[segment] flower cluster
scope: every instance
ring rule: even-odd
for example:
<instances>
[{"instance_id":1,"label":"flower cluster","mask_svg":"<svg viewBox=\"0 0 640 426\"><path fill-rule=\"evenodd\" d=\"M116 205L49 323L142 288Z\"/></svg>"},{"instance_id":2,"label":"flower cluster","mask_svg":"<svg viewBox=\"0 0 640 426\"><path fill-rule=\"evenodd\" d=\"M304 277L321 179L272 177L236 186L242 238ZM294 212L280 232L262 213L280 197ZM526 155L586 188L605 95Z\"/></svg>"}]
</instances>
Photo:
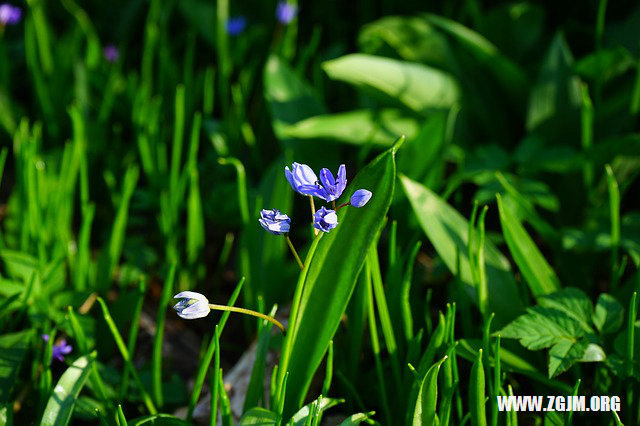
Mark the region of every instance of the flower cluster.
<instances>
[{"instance_id":1,"label":"flower cluster","mask_svg":"<svg viewBox=\"0 0 640 426\"><path fill-rule=\"evenodd\" d=\"M328 203L332 203L333 210L323 207L316 211L312 203L313 228L326 233L337 227L338 223L337 211L342 207L351 206L359 208L364 206L372 198L372 193L365 189L359 189L353 193L349 202L335 208L335 201L339 199L346 188L347 182L345 164L340 165L336 176L327 168L321 169L319 178L313 170L307 165L294 162L290 169L287 165L284 171L285 177L295 192L310 197L316 197ZM290 229L291 220L286 214L282 214L278 209L262 210L259 221L265 230L275 235L286 235Z\"/></svg>"}]
</instances>

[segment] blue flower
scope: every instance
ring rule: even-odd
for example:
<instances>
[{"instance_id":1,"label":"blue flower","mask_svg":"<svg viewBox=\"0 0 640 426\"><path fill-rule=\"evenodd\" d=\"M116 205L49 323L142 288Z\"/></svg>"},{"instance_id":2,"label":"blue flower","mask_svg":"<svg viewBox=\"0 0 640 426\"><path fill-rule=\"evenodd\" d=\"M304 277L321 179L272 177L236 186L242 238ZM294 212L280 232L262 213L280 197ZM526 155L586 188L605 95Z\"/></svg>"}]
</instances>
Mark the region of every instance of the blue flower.
<instances>
[{"instance_id":1,"label":"blue flower","mask_svg":"<svg viewBox=\"0 0 640 426\"><path fill-rule=\"evenodd\" d=\"M330 209L326 209L325 207L321 207L314 215L314 228L318 229L324 232L328 232L334 228L338 225L338 219L335 211Z\"/></svg>"},{"instance_id":2,"label":"blue flower","mask_svg":"<svg viewBox=\"0 0 640 426\"><path fill-rule=\"evenodd\" d=\"M350 202L351 205L357 208L364 207L362 206L366 205L372 196L371 192L365 189L360 189L355 191L351 197Z\"/></svg>"},{"instance_id":3,"label":"blue flower","mask_svg":"<svg viewBox=\"0 0 640 426\"><path fill-rule=\"evenodd\" d=\"M2 3L4 4L0 4L0 26L9 25L14 25L20 22L22 16L22 12L20 8L7 3Z\"/></svg>"},{"instance_id":4,"label":"blue flower","mask_svg":"<svg viewBox=\"0 0 640 426\"><path fill-rule=\"evenodd\" d=\"M329 169L323 168L320 173L320 180L322 184L322 189L318 184L317 196L328 202L334 201L340 197L346 187L347 180L346 177L346 168L344 164L339 166L339 168L336 180Z\"/></svg>"},{"instance_id":5,"label":"blue flower","mask_svg":"<svg viewBox=\"0 0 640 426\"><path fill-rule=\"evenodd\" d=\"M289 3L285 1L280 1L277 6L276 12L276 16L278 21L283 24L288 24L296 17L297 13L297 6Z\"/></svg>"},{"instance_id":6,"label":"blue flower","mask_svg":"<svg viewBox=\"0 0 640 426\"><path fill-rule=\"evenodd\" d=\"M205 317L209 314L210 310L208 299L203 295L199 293L190 291L183 291L174 296L175 299L182 299L173 307L177 312L178 316L184 319L195 319Z\"/></svg>"},{"instance_id":7,"label":"blue flower","mask_svg":"<svg viewBox=\"0 0 640 426\"><path fill-rule=\"evenodd\" d=\"M239 15L241 16L237 16L229 18L226 23L226 29L228 34L234 36L241 34L245 30L247 23L246 17Z\"/></svg>"},{"instance_id":8,"label":"blue flower","mask_svg":"<svg viewBox=\"0 0 640 426\"><path fill-rule=\"evenodd\" d=\"M73 347L67 343L65 339L61 339L61 340L54 344L52 348L52 361L54 358L60 362L64 362L64 355L68 354L72 351ZM48 334L44 334L40 337L46 342L50 341L50 337Z\"/></svg>"},{"instance_id":9,"label":"blue flower","mask_svg":"<svg viewBox=\"0 0 640 426\"><path fill-rule=\"evenodd\" d=\"M318 178L311 168L307 165L294 162L291 171L287 165L285 168L285 177L295 191L303 195L315 195L318 184Z\"/></svg>"},{"instance_id":10,"label":"blue flower","mask_svg":"<svg viewBox=\"0 0 640 426\"><path fill-rule=\"evenodd\" d=\"M279 210L275 209L270 210L266 210L262 209L261 212L261 217L259 221L263 228L272 234L277 235L281 235L289 232L290 228L290 224L291 220L286 214L282 214Z\"/></svg>"}]
</instances>

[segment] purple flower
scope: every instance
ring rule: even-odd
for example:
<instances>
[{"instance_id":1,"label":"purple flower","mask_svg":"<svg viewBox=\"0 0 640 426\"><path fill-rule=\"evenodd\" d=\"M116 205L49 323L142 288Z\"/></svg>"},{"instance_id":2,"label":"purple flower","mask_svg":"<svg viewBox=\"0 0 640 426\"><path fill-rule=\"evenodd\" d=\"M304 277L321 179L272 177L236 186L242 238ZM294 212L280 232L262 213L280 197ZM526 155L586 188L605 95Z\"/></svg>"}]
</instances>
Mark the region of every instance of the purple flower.
<instances>
[{"instance_id":1,"label":"purple flower","mask_svg":"<svg viewBox=\"0 0 640 426\"><path fill-rule=\"evenodd\" d=\"M117 47L111 44L108 45L103 48L103 54L105 58L108 62L113 63L117 61L119 57L119 51Z\"/></svg>"},{"instance_id":2,"label":"purple flower","mask_svg":"<svg viewBox=\"0 0 640 426\"><path fill-rule=\"evenodd\" d=\"M17 24L21 20L22 12L20 8L7 3L2 3L4 4L0 4L0 26Z\"/></svg>"},{"instance_id":3,"label":"purple flower","mask_svg":"<svg viewBox=\"0 0 640 426\"><path fill-rule=\"evenodd\" d=\"M277 20L284 25L288 24L296 17L297 13L297 6L289 3L285 1L280 1L277 5L276 14Z\"/></svg>"},{"instance_id":4,"label":"purple flower","mask_svg":"<svg viewBox=\"0 0 640 426\"><path fill-rule=\"evenodd\" d=\"M346 176L346 168L344 164L339 166L339 168L336 180L328 168L323 168L320 173L320 180L324 188L318 190L317 196L328 202L338 199L342 194L346 186L347 181Z\"/></svg>"},{"instance_id":5,"label":"purple flower","mask_svg":"<svg viewBox=\"0 0 640 426\"><path fill-rule=\"evenodd\" d=\"M286 214L282 214L279 210L275 209L270 210L266 210L262 209L261 212L261 217L259 221L263 228L272 234L277 235L281 235L289 232L290 228L290 224L291 220Z\"/></svg>"},{"instance_id":6,"label":"purple flower","mask_svg":"<svg viewBox=\"0 0 640 426\"><path fill-rule=\"evenodd\" d=\"M229 35L236 36L240 34L245 30L247 22L245 16L235 16L237 17L232 17L227 20L226 27L227 32Z\"/></svg>"},{"instance_id":7,"label":"purple flower","mask_svg":"<svg viewBox=\"0 0 640 426\"><path fill-rule=\"evenodd\" d=\"M363 207L369 201L372 196L371 192L365 189L360 189L355 191L350 200L351 205L357 208Z\"/></svg>"},{"instance_id":8,"label":"purple flower","mask_svg":"<svg viewBox=\"0 0 640 426\"><path fill-rule=\"evenodd\" d=\"M294 163L293 162L291 171L287 165L285 168L285 177L295 191L303 195L315 195L317 190L318 180L317 176L309 166L305 164Z\"/></svg>"},{"instance_id":9,"label":"purple flower","mask_svg":"<svg viewBox=\"0 0 640 426\"><path fill-rule=\"evenodd\" d=\"M335 211L330 209L326 209L325 207L321 207L314 215L314 228L318 229L324 232L328 232L334 228L338 225L338 219Z\"/></svg>"},{"instance_id":10,"label":"purple flower","mask_svg":"<svg viewBox=\"0 0 640 426\"><path fill-rule=\"evenodd\" d=\"M52 358L54 358L61 362L65 361L64 360L64 356L70 353L73 349L71 345L68 345L65 339L62 339L52 347Z\"/></svg>"}]
</instances>

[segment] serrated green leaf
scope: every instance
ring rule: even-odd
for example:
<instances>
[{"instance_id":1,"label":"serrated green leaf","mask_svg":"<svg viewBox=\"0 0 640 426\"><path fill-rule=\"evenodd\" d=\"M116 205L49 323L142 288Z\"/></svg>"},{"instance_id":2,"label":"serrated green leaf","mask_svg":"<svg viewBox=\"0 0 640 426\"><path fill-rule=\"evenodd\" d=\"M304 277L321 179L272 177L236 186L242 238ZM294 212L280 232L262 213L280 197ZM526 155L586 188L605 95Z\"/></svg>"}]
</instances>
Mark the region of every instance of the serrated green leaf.
<instances>
[{"instance_id":1,"label":"serrated green leaf","mask_svg":"<svg viewBox=\"0 0 640 426\"><path fill-rule=\"evenodd\" d=\"M0 336L0 404L6 403L10 401L10 394L21 364L29 348L31 339L34 331L30 329L16 333L7 334Z\"/></svg>"},{"instance_id":2,"label":"serrated green leaf","mask_svg":"<svg viewBox=\"0 0 640 426\"><path fill-rule=\"evenodd\" d=\"M553 345L549 351L549 361L548 372L549 378L554 377L568 369L583 356L589 343L583 339L578 340L568 339L562 339Z\"/></svg>"},{"instance_id":3,"label":"serrated green leaf","mask_svg":"<svg viewBox=\"0 0 640 426\"><path fill-rule=\"evenodd\" d=\"M321 65L331 79L343 81L382 95L389 99L394 99L414 111L424 113L431 109L448 108L458 103L460 95L457 82L452 76L440 70L425 65L365 54L350 54L339 58L325 62Z\"/></svg>"},{"instance_id":4,"label":"serrated green leaf","mask_svg":"<svg viewBox=\"0 0 640 426\"><path fill-rule=\"evenodd\" d=\"M502 199L499 195L497 196L500 220L504 237L508 247L534 296L538 296L555 292L561 288L560 280L547 262L514 213L503 203Z\"/></svg>"},{"instance_id":5,"label":"serrated green leaf","mask_svg":"<svg viewBox=\"0 0 640 426\"><path fill-rule=\"evenodd\" d=\"M80 392L84 385L92 369L92 364L95 359L95 353L83 356L75 360L71 366L65 371L54 388L45 408L41 423L41 426L50 426L48 425L62 426L68 424L76 401Z\"/></svg>"},{"instance_id":6,"label":"serrated green leaf","mask_svg":"<svg viewBox=\"0 0 640 426\"><path fill-rule=\"evenodd\" d=\"M580 323L585 331L589 332L593 331L590 325L593 312L593 307L591 301L584 292L576 288L568 287L554 293L539 298L538 302L540 306L556 309L563 312L567 315Z\"/></svg>"},{"instance_id":7,"label":"serrated green leaf","mask_svg":"<svg viewBox=\"0 0 640 426\"><path fill-rule=\"evenodd\" d=\"M291 345L290 362L287 367L290 374L286 390L284 417L291 415L295 407L299 407L304 399L314 373L319 366L332 338L337 329L365 259L367 252L383 222L392 199L395 181L395 158L396 146L381 154L360 172L350 184L339 202L349 199L352 193L361 188L369 189L374 195L364 208L343 208L338 213L339 226L329 233L321 236L309 265L294 331L286 337ZM278 379L282 382L284 370Z\"/></svg>"},{"instance_id":8,"label":"serrated green leaf","mask_svg":"<svg viewBox=\"0 0 640 426\"><path fill-rule=\"evenodd\" d=\"M579 322L574 319L561 310L543 307L533 307L528 309L526 314L519 317L501 330L495 333L504 338L512 338L519 339L521 344L531 350L537 350L549 347L563 340L575 340L584 335L584 331Z\"/></svg>"},{"instance_id":9,"label":"serrated green leaf","mask_svg":"<svg viewBox=\"0 0 640 426\"><path fill-rule=\"evenodd\" d=\"M278 424L279 418L278 414L264 408L260 407L254 407L245 412L238 424L240 426L256 425L267 426L272 425L274 426Z\"/></svg>"},{"instance_id":10,"label":"serrated green leaf","mask_svg":"<svg viewBox=\"0 0 640 426\"><path fill-rule=\"evenodd\" d=\"M452 207L426 187L404 176L400 176L403 187L423 230L450 271L458 276L462 281L470 286L474 286L469 263L467 246L468 242L468 221ZM504 256L490 241L486 239L484 250L485 256L487 280L489 288L489 299L490 309L497 314L495 322L499 325L506 323L517 316L522 309L522 305L515 281L508 262ZM456 271L459 263L461 271Z\"/></svg>"},{"instance_id":11,"label":"serrated green leaf","mask_svg":"<svg viewBox=\"0 0 640 426\"><path fill-rule=\"evenodd\" d=\"M598 298L593 316L593 322L600 333L612 333L618 330L622 324L624 319L624 309L617 299L611 295L603 292Z\"/></svg>"}]
</instances>

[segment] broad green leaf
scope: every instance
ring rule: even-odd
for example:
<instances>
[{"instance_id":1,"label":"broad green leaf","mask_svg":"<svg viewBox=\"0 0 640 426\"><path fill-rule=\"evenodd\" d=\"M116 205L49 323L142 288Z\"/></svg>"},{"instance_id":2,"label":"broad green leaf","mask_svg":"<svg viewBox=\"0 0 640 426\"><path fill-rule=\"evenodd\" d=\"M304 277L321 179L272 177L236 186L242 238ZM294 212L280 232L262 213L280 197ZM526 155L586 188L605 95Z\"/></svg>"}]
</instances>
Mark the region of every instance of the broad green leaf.
<instances>
[{"instance_id":1,"label":"broad green leaf","mask_svg":"<svg viewBox=\"0 0 640 426\"><path fill-rule=\"evenodd\" d=\"M482 67L486 68L495 79L504 89L505 95L511 98L513 104L519 104L527 89L527 77L524 71L500 52L498 48L480 34L459 23L440 16L428 14L426 17L427 21L458 42L460 46L469 52Z\"/></svg>"},{"instance_id":2,"label":"broad green leaf","mask_svg":"<svg viewBox=\"0 0 640 426\"><path fill-rule=\"evenodd\" d=\"M590 325L593 312L593 307L591 301L584 292L576 288L569 287L539 298L538 302L540 306L556 309L563 312L568 316L579 322L587 332L593 332Z\"/></svg>"},{"instance_id":3,"label":"broad green leaf","mask_svg":"<svg viewBox=\"0 0 640 426\"><path fill-rule=\"evenodd\" d=\"M357 413L350 416L342 422L341 421L340 426L354 426L359 424L364 421L368 421L375 413L376 412L371 412L367 413Z\"/></svg>"},{"instance_id":4,"label":"broad green leaf","mask_svg":"<svg viewBox=\"0 0 640 426\"><path fill-rule=\"evenodd\" d=\"M252 425L256 425L267 426L271 425L275 426L279 424L279 418L278 414L264 408L260 407L254 407L245 412L238 424L239 426Z\"/></svg>"},{"instance_id":5,"label":"broad green leaf","mask_svg":"<svg viewBox=\"0 0 640 426\"><path fill-rule=\"evenodd\" d=\"M293 409L301 405L315 372L319 366L337 329L350 297L369 248L382 225L393 196L395 180L395 154L400 143L380 155L357 174L338 203L348 200L353 192L361 188L369 189L374 195L367 205L361 208L346 207L338 212L339 224L337 228L321 236L309 265L295 328L292 335L287 336L291 344L290 361L288 365L289 377L286 390L284 417L286 418L293 413Z\"/></svg>"},{"instance_id":6,"label":"broad green leaf","mask_svg":"<svg viewBox=\"0 0 640 426\"><path fill-rule=\"evenodd\" d=\"M611 295L603 292L598 298L593 316L593 322L600 333L606 334L616 332L622 324L624 319L624 309L617 299Z\"/></svg>"},{"instance_id":7,"label":"broad green leaf","mask_svg":"<svg viewBox=\"0 0 640 426\"><path fill-rule=\"evenodd\" d=\"M314 116L306 119L284 128L283 133L290 137L298 139L324 139L356 145L373 144L378 146L389 147L398 135L403 134L409 139L413 138L418 132L418 124L416 120L408 116L400 110L390 108L379 110L358 110L341 113Z\"/></svg>"},{"instance_id":8,"label":"broad green leaf","mask_svg":"<svg viewBox=\"0 0 640 426\"><path fill-rule=\"evenodd\" d=\"M470 270L467 247L468 235L468 222L463 216L429 189L405 176L400 176L403 187L423 230L450 271L459 277L462 281L470 286L474 286ZM507 260L490 241L486 239L484 248L489 296L490 309L496 313L496 324L505 324L520 313L522 306L516 283ZM459 261L460 271L456 270ZM475 293L473 298L477 301Z\"/></svg>"},{"instance_id":9,"label":"broad green leaf","mask_svg":"<svg viewBox=\"0 0 640 426\"><path fill-rule=\"evenodd\" d=\"M436 416L437 394L438 382L437 380L440 367L447 358L445 355L445 357L433 365L429 369L423 378L418 395L414 411L413 422L414 426L433 424L436 424Z\"/></svg>"},{"instance_id":10,"label":"broad green leaf","mask_svg":"<svg viewBox=\"0 0 640 426\"><path fill-rule=\"evenodd\" d=\"M287 424L295 426L304 426L308 420L308 418L311 412L311 403L309 403L296 412L291 418ZM343 400L328 398L323 398L316 400L318 403L317 410L316 408L318 414L323 412L343 402Z\"/></svg>"},{"instance_id":11,"label":"broad green leaf","mask_svg":"<svg viewBox=\"0 0 640 426\"><path fill-rule=\"evenodd\" d=\"M575 340L584 335L584 331L580 323L562 311L556 309L543 307L534 307L527 309L527 314L519 317L501 330L495 333L504 338L512 338L519 339L521 344L531 350L537 350L551 346L563 340Z\"/></svg>"},{"instance_id":12,"label":"broad green leaf","mask_svg":"<svg viewBox=\"0 0 640 426\"><path fill-rule=\"evenodd\" d=\"M459 89L454 77L442 71L420 64L363 54L350 54L324 63L323 68L332 79L340 80L382 95L387 99L391 98L413 110L419 113L425 113L431 109L448 108L458 103L459 97Z\"/></svg>"},{"instance_id":13,"label":"broad green leaf","mask_svg":"<svg viewBox=\"0 0 640 426\"><path fill-rule=\"evenodd\" d=\"M271 56L266 63L264 73L265 97L268 103L272 119L273 127L277 137L281 139L289 138L283 131L287 126L306 118L325 113L325 108L307 83L300 79L289 66L276 56Z\"/></svg>"},{"instance_id":14,"label":"broad green leaf","mask_svg":"<svg viewBox=\"0 0 640 426\"><path fill-rule=\"evenodd\" d=\"M8 403L11 399L10 396L13 385L20 368L20 366L29 348L33 333L32 329L15 333L7 334L0 336L0 404Z\"/></svg>"},{"instance_id":15,"label":"broad green leaf","mask_svg":"<svg viewBox=\"0 0 640 426\"><path fill-rule=\"evenodd\" d=\"M635 61L633 56L628 50L621 46L616 47L601 49L590 53L575 63L574 68L577 74L592 80L602 79L603 82L625 72L630 68L635 67Z\"/></svg>"},{"instance_id":16,"label":"broad green leaf","mask_svg":"<svg viewBox=\"0 0 640 426\"><path fill-rule=\"evenodd\" d=\"M172 415L166 414L156 414L137 418L133 420L128 421L129 426L186 426L192 424Z\"/></svg>"},{"instance_id":17,"label":"broad green leaf","mask_svg":"<svg viewBox=\"0 0 640 426\"><path fill-rule=\"evenodd\" d=\"M90 355L86 355L79 358L65 371L54 388L46 406L41 423L42 426L46 426L50 425L61 426L68 424L74 407L75 402L89 375L92 370L92 364L95 359L95 353Z\"/></svg>"},{"instance_id":18,"label":"broad green leaf","mask_svg":"<svg viewBox=\"0 0 640 426\"><path fill-rule=\"evenodd\" d=\"M415 137L408 136L408 142L398 154L398 171L414 180L425 183L426 187L435 188L438 184L444 171L445 161L445 145L448 140L448 135L457 117L457 109L452 111L444 111L435 113L429 116L423 123Z\"/></svg>"},{"instance_id":19,"label":"broad green leaf","mask_svg":"<svg viewBox=\"0 0 640 426\"><path fill-rule=\"evenodd\" d=\"M562 339L552 347L549 352L549 361L548 372L549 378L554 377L570 368L571 366L583 356L589 343L583 339L577 341L570 339Z\"/></svg>"},{"instance_id":20,"label":"broad green leaf","mask_svg":"<svg viewBox=\"0 0 640 426\"><path fill-rule=\"evenodd\" d=\"M533 241L515 215L505 205L502 201L502 197L497 196L500 220L504 237L511 253L523 276L534 296L538 296L555 292L561 288L560 280L538 249Z\"/></svg>"},{"instance_id":21,"label":"broad green leaf","mask_svg":"<svg viewBox=\"0 0 640 426\"><path fill-rule=\"evenodd\" d=\"M410 61L425 63L445 69L449 64L449 53L450 45L446 37L424 18L419 16L400 17L396 16L387 16L364 26L360 32L357 42L365 53L383 55L389 46L403 59Z\"/></svg>"},{"instance_id":22,"label":"broad green leaf","mask_svg":"<svg viewBox=\"0 0 640 426\"><path fill-rule=\"evenodd\" d=\"M567 43L562 35L556 35L552 41L539 74L538 79L531 91L526 124L530 131L548 122L553 121L550 125L555 137L561 137L568 131L577 130L577 112L581 102L581 92L579 79L573 76L572 65L573 59Z\"/></svg>"}]
</instances>

